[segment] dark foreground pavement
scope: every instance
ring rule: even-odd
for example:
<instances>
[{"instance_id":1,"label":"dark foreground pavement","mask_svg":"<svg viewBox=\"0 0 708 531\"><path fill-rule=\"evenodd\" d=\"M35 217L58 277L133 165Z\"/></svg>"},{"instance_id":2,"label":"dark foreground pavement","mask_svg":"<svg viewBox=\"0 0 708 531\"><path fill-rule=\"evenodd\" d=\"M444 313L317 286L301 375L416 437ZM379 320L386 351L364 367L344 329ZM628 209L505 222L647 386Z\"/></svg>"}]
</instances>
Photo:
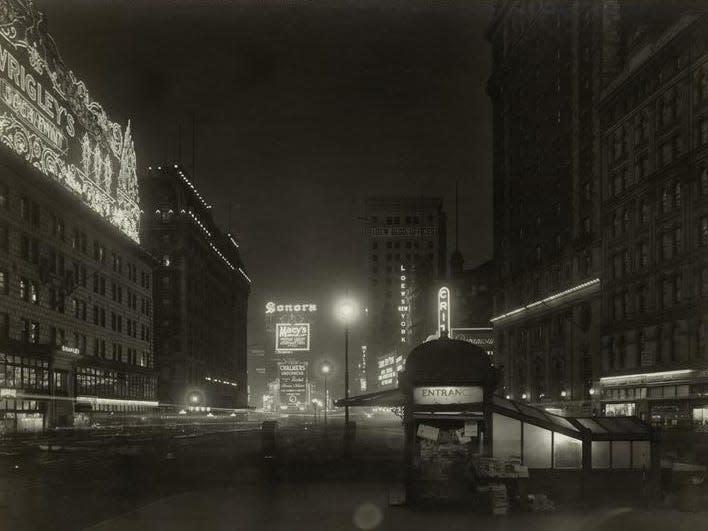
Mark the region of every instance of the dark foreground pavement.
<instances>
[{"instance_id":1,"label":"dark foreground pavement","mask_svg":"<svg viewBox=\"0 0 708 531\"><path fill-rule=\"evenodd\" d=\"M74 530L201 530L380 530L483 529L576 530L608 529L618 531L668 529L674 531L708 529L708 513L697 514L620 507L597 509L561 509L554 513L527 513L498 517L479 515L457 509L416 511L403 507L389 507L389 492L399 490L402 477L402 436L399 422L359 423L351 458L342 458L341 428L333 426L326 440L317 428L300 426L281 427L277 460L263 461L261 453L261 432L252 430L179 438L167 448L136 445L118 448L66 448L61 452L36 452L30 455L0 457L0 531Z\"/></svg>"}]
</instances>

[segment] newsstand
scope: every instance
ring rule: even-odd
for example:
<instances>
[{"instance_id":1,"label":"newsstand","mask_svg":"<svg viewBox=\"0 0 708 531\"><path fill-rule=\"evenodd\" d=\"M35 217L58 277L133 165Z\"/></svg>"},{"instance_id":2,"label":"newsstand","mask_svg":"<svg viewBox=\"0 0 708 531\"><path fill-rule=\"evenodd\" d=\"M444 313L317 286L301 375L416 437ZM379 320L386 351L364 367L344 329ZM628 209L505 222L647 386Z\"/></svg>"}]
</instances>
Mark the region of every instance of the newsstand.
<instances>
[{"instance_id":1,"label":"newsstand","mask_svg":"<svg viewBox=\"0 0 708 531\"><path fill-rule=\"evenodd\" d=\"M473 458L489 455L487 431L491 421L490 409L484 406L490 401L497 384L497 370L490 364L488 356L483 350L469 343L445 338L424 343L413 350L407 358L405 371L399 375L399 387L405 397L404 414L406 477L406 497L409 504L471 503L479 502L479 494L470 484L470 464Z\"/></svg>"}]
</instances>

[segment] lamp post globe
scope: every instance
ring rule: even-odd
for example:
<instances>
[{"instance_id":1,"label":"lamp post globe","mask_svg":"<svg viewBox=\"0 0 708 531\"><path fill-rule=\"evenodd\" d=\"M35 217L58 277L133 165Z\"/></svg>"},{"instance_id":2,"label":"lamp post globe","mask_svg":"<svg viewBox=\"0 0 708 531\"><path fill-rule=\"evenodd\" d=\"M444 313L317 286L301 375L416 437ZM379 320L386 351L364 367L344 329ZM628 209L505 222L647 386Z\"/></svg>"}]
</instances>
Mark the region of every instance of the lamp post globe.
<instances>
[{"instance_id":1,"label":"lamp post globe","mask_svg":"<svg viewBox=\"0 0 708 531\"><path fill-rule=\"evenodd\" d=\"M345 334L344 341L344 398L346 402L349 397L349 363L348 356L349 334L349 325L355 320L357 313L357 307L355 303L352 299L346 298L339 302L337 309L337 314L339 319L344 325L344 330ZM344 434L345 448L345 453L348 453L348 447L350 440L349 407L345 404Z\"/></svg>"}]
</instances>

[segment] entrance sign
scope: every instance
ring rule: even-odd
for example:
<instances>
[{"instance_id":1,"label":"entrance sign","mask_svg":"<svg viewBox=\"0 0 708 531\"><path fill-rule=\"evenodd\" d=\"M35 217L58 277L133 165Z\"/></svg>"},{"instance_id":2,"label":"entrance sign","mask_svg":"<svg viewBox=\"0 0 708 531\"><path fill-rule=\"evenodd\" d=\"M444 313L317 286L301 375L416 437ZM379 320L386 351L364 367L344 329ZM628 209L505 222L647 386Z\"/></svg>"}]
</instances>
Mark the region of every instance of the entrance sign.
<instances>
[{"instance_id":1,"label":"entrance sign","mask_svg":"<svg viewBox=\"0 0 708 531\"><path fill-rule=\"evenodd\" d=\"M421 405L439 405L462 404L471 404L483 402L483 388L480 386L423 386L417 387L413 390L413 403Z\"/></svg>"},{"instance_id":2,"label":"entrance sign","mask_svg":"<svg viewBox=\"0 0 708 531\"><path fill-rule=\"evenodd\" d=\"M440 337L447 336L449 337L450 329L450 290L446 287L440 287L438 294L438 334Z\"/></svg>"},{"instance_id":3,"label":"entrance sign","mask_svg":"<svg viewBox=\"0 0 708 531\"><path fill-rule=\"evenodd\" d=\"M138 241L139 206L135 151L129 121L125 128L110 120L101 105L91 98L86 87L63 62L51 36L46 32L44 18L31 1L6 1L0 11L0 142L43 174L75 194L80 200L133 240Z\"/></svg>"}]
</instances>

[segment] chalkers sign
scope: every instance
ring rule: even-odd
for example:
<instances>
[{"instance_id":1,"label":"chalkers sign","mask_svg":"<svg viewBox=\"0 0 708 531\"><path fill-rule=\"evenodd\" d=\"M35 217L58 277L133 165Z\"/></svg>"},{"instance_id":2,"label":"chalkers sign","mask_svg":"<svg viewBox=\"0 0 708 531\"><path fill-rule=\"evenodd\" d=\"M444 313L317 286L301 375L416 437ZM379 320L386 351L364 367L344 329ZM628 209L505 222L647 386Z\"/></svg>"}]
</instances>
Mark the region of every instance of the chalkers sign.
<instances>
[{"instance_id":1,"label":"chalkers sign","mask_svg":"<svg viewBox=\"0 0 708 531\"><path fill-rule=\"evenodd\" d=\"M483 388L479 386L421 386L414 388L413 394L413 403L419 405L440 405L481 403L483 400Z\"/></svg>"}]
</instances>

